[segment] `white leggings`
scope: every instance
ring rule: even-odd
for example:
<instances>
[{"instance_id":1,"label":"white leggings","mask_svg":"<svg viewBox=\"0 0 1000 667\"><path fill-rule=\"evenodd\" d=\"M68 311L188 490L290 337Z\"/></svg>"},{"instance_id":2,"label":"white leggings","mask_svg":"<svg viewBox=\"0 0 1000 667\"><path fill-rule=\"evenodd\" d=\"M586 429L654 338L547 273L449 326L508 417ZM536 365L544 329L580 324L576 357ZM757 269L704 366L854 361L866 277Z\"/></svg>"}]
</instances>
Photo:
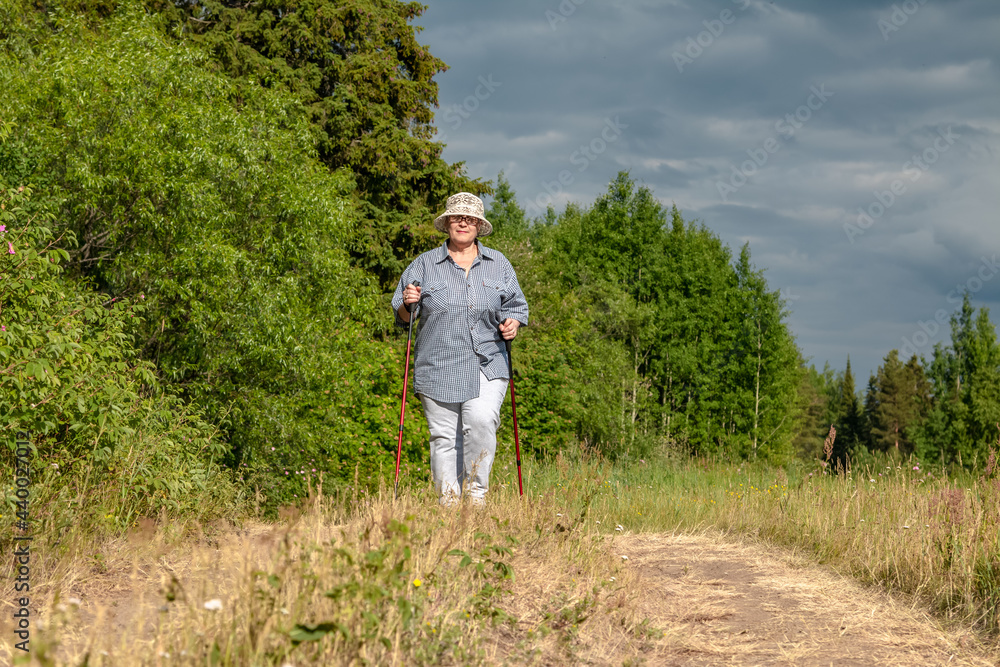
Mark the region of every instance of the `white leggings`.
<instances>
[{"instance_id":1,"label":"white leggings","mask_svg":"<svg viewBox=\"0 0 1000 667\"><path fill-rule=\"evenodd\" d=\"M489 477L496 452L496 432L500 422L500 409L505 396L508 379L488 380L480 370L480 391L478 397L461 403L443 403L420 394L430 433L430 457L432 476L435 488L443 504L452 504L460 498L463 492L475 503L481 503L489 487Z\"/></svg>"}]
</instances>

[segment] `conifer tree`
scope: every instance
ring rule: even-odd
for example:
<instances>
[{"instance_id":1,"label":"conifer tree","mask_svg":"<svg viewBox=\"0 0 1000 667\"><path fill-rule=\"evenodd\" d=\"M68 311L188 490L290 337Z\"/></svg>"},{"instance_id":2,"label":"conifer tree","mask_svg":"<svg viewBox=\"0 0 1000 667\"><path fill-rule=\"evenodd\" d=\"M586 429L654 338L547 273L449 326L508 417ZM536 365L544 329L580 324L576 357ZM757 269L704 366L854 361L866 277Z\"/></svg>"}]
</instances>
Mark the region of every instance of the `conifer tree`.
<instances>
[{"instance_id":1,"label":"conifer tree","mask_svg":"<svg viewBox=\"0 0 1000 667\"><path fill-rule=\"evenodd\" d=\"M871 379L865 401L865 415L870 426L868 446L872 449L885 452L890 451L906 458L916 450L910 433L913 427L923 420L929 408L930 387L918 359L915 355L904 365L899 359L897 350L892 350L884 359L883 363Z\"/></svg>"},{"instance_id":2,"label":"conifer tree","mask_svg":"<svg viewBox=\"0 0 1000 667\"><path fill-rule=\"evenodd\" d=\"M486 216L493 226L495 239L519 241L525 238L528 228L524 210L518 205L515 194L502 170L498 176L496 189L492 199L487 207Z\"/></svg>"},{"instance_id":3,"label":"conifer tree","mask_svg":"<svg viewBox=\"0 0 1000 667\"><path fill-rule=\"evenodd\" d=\"M859 401L855 391L855 382L848 355L845 372L841 381L836 413L837 417L836 426L837 435L832 458L835 466L842 469L848 465L848 460L861 440L863 433L863 417Z\"/></svg>"},{"instance_id":4,"label":"conifer tree","mask_svg":"<svg viewBox=\"0 0 1000 667\"><path fill-rule=\"evenodd\" d=\"M956 463L971 467L978 458L983 458L996 437L996 425L1000 420L1000 350L995 327L990 320L988 308L980 308L978 314L971 305L970 296L966 293L961 307L951 320L951 346L936 345L927 373L932 387L933 405L926 419L915 432L916 449L921 457L947 464Z\"/></svg>"},{"instance_id":5,"label":"conifer tree","mask_svg":"<svg viewBox=\"0 0 1000 667\"><path fill-rule=\"evenodd\" d=\"M823 458L823 443L831 425L836 421L834 402L831 397L835 389L839 389L839 380L828 362L821 373L812 365L807 366L805 361L800 356L799 369L799 382L796 392L796 419L792 430L793 436L792 443L794 451L798 457L806 460Z\"/></svg>"}]
</instances>

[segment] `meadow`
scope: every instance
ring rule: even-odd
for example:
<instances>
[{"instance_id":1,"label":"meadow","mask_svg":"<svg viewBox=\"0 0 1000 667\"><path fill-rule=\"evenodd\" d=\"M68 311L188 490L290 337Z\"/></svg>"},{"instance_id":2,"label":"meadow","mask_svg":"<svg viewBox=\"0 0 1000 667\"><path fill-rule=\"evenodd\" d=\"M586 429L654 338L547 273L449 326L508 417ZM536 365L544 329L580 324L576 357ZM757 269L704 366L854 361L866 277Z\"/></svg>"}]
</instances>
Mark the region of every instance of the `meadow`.
<instances>
[{"instance_id":1,"label":"meadow","mask_svg":"<svg viewBox=\"0 0 1000 667\"><path fill-rule=\"evenodd\" d=\"M13 664L162 665L476 664L569 664L589 660L602 664L638 664L670 631L642 614L636 574L616 553L614 541L627 534L697 533L784 547L877 589L895 592L908 604L931 610L946 625L971 629L985 645L997 646L1000 578L1000 480L994 455L978 474L953 474L907 462L875 459L837 475L820 463L780 468L757 464L671 458L615 464L557 456L550 464L525 463L526 496L518 498L516 474L511 465L497 466L491 500L484 509L439 507L421 479L413 479L396 501L387 482L369 491L355 484L330 497L317 492L299 506L282 508L280 520L264 522L249 509L243 517L179 520L138 519L126 530L108 526L115 511L95 518L106 523L57 528L35 534L32 590L43 620L32 636L31 660Z\"/></svg>"}]
</instances>

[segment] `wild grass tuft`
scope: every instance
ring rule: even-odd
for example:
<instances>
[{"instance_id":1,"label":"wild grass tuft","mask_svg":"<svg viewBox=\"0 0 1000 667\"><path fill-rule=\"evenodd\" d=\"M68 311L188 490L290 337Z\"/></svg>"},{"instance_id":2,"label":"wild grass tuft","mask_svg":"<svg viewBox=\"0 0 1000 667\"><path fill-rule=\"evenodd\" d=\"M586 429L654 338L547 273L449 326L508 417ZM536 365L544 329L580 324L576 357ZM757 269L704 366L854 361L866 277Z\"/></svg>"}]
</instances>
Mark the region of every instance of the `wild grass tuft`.
<instances>
[{"instance_id":1,"label":"wild grass tuft","mask_svg":"<svg viewBox=\"0 0 1000 667\"><path fill-rule=\"evenodd\" d=\"M335 498L314 494L304 506L286 511L280 524L262 524L237 540L209 531L180 541L163 538L164 526L97 545L81 545L83 552L102 554L101 572L94 572L94 558L63 559L59 568L37 573L40 600L46 600L45 624L32 640L40 655L57 656L57 664L140 665L170 665L274 665L422 664L571 663L604 656L610 644L618 662L637 658L657 640L653 623L635 612L633 577L608 546L612 538L586 516L586 504L597 495L596 467L580 464L568 490L553 488L519 499L514 485L498 483L484 507L443 507L426 491L407 493L393 501L391 486L383 485L376 494L358 497L351 488ZM116 598L100 598L95 587L102 583L126 589ZM76 605L66 605L69 596L80 597Z\"/></svg>"}]
</instances>

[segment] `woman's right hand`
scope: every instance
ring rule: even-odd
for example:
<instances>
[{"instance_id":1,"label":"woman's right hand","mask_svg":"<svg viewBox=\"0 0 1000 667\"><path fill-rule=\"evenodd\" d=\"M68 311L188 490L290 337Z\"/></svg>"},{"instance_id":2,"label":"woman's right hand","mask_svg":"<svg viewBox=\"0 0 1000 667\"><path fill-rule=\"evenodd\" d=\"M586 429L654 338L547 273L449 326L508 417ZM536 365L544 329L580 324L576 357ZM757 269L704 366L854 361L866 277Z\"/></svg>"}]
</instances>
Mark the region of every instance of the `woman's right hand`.
<instances>
[{"instance_id":1,"label":"woman's right hand","mask_svg":"<svg viewBox=\"0 0 1000 667\"><path fill-rule=\"evenodd\" d=\"M410 306L417 303L420 299L421 287L410 284L405 287L403 294L403 302L405 306Z\"/></svg>"}]
</instances>

